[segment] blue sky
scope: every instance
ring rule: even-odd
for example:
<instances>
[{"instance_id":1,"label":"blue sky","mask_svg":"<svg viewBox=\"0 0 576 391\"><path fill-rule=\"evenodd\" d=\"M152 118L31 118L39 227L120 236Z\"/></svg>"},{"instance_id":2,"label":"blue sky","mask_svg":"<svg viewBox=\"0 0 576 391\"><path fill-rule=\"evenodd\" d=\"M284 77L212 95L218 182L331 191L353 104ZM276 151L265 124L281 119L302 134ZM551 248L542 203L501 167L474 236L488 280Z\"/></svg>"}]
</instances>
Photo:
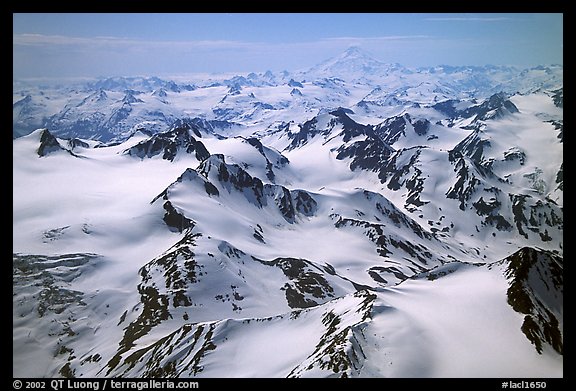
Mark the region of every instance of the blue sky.
<instances>
[{"instance_id":1,"label":"blue sky","mask_svg":"<svg viewBox=\"0 0 576 391\"><path fill-rule=\"evenodd\" d=\"M306 13L210 14L106 14L13 14L13 74L15 78L34 77L60 77L138 75L169 75L203 72L235 72L239 73L306 69L353 46L359 46L381 61L415 67L439 65L514 65L526 67L544 64L563 64L563 14L434 14L430 13L418 14Z\"/></svg>"}]
</instances>

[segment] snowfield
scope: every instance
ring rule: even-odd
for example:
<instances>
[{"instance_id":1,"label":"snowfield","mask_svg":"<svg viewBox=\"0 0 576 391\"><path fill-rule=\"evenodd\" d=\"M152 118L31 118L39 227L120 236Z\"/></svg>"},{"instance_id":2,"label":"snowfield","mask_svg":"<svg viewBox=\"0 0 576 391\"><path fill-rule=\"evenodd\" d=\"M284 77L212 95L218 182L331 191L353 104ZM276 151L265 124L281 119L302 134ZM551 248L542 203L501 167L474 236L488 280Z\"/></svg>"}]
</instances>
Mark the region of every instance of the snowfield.
<instances>
[{"instance_id":1,"label":"snowfield","mask_svg":"<svg viewBox=\"0 0 576 391\"><path fill-rule=\"evenodd\" d=\"M508 285L502 276L502 267L490 269L484 266L463 265L449 275L436 280L422 279L407 282L382 293L382 305L370 324L362 331L369 336L367 362L359 376L398 377L462 377L466 378L489 377L563 377L562 358L556 355L539 355L523 335L517 332L522 323L522 315L514 312L506 302L506 292Z\"/></svg>"}]
</instances>

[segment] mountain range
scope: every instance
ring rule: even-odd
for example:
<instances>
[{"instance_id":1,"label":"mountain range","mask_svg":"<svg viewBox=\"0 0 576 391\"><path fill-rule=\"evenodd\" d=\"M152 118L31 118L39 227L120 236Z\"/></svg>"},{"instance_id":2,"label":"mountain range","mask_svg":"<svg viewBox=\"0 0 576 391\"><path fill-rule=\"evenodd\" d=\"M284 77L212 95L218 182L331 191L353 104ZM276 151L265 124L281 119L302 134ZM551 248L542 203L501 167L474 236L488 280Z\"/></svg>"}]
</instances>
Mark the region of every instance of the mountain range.
<instances>
[{"instance_id":1,"label":"mountain range","mask_svg":"<svg viewBox=\"0 0 576 391\"><path fill-rule=\"evenodd\" d=\"M380 62L356 47L351 49L304 72L258 73L166 80L155 77L118 77L54 85L18 81L14 83L13 126L13 376L26 377L563 377L563 69L554 65L523 69L502 66L409 68Z\"/></svg>"}]
</instances>

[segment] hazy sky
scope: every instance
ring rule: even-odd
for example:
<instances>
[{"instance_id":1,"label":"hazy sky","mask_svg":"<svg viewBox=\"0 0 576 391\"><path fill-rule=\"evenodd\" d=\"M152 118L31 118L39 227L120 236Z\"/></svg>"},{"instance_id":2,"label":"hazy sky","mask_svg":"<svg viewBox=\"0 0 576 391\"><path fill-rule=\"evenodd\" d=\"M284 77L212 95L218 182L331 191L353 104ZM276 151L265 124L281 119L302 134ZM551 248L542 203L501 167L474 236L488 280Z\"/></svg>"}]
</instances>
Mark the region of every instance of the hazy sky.
<instances>
[{"instance_id":1,"label":"hazy sky","mask_svg":"<svg viewBox=\"0 0 576 391\"><path fill-rule=\"evenodd\" d=\"M202 72L254 72L306 69L353 46L359 46L381 61L409 66L452 65L483 65L487 64L528 66L563 63L563 14L453 14L328 13L190 14L111 14L31 14L13 14L13 78L139 75L168 75Z\"/></svg>"}]
</instances>

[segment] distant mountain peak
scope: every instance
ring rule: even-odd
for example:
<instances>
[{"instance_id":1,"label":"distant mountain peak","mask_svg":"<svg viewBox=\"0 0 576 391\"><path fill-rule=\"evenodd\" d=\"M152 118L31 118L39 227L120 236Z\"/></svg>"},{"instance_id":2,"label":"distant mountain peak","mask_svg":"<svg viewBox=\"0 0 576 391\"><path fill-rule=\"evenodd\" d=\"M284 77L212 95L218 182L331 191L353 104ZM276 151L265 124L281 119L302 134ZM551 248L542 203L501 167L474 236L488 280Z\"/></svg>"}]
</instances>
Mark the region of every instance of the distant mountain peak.
<instances>
[{"instance_id":1,"label":"distant mountain peak","mask_svg":"<svg viewBox=\"0 0 576 391\"><path fill-rule=\"evenodd\" d=\"M128 90L122 100L122 102L126 104L139 103L143 103L145 102L135 96L133 92L129 91Z\"/></svg>"},{"instance_id":2,"label":"distant mountain peak","mask_svg":"<svg viewBox=\"0 0 576 391\"><path fill-rule=\"evenodd\" d=\"M19 100L13 104L13 107L16 107L23 106L32 102L32 96L28 94L25 97Z\"/></svg>"},{"instance_id":3,"label":"distant mountain peak","mask_svg":"<svg viewBox=\"0 0 576 391\"><path fill-rule=\"evenodd\" d=\"M343 52L327 60L320 64L320 66L325 65L331 66L340 64L345 63L356 63L364 65L384 65L384 63L376 59L370 54L366 51L356 46L351 46Z\"/></svg>"},{"instance_id":4,"label":"distant mountain peak","mask_svg":"<svg viewBox=\"0 0 576 391\"><path fill-rule=\"evenodd\" d=\"M390 65L385 63L374 58L371 54L357 46L351 46L338 55L331 58L310 69L308 74L318 77L331 77L336 76L345 79L350 79L370 77L376 75L382 75L387 73L394 68L398 68L398 64Z\"/></svg>"},{"instance_id":5,"label":"distant mountain peak","mask_svg":"<svg viewBox=\"0 0 576 391\"><path fill-rule=\"evenodd\" d=\"M366 51L362 49L358 46L350 46L339 56L342 57L355 57L368 58L373 59L373 57Z\"/></svg>"}]
</instances>

